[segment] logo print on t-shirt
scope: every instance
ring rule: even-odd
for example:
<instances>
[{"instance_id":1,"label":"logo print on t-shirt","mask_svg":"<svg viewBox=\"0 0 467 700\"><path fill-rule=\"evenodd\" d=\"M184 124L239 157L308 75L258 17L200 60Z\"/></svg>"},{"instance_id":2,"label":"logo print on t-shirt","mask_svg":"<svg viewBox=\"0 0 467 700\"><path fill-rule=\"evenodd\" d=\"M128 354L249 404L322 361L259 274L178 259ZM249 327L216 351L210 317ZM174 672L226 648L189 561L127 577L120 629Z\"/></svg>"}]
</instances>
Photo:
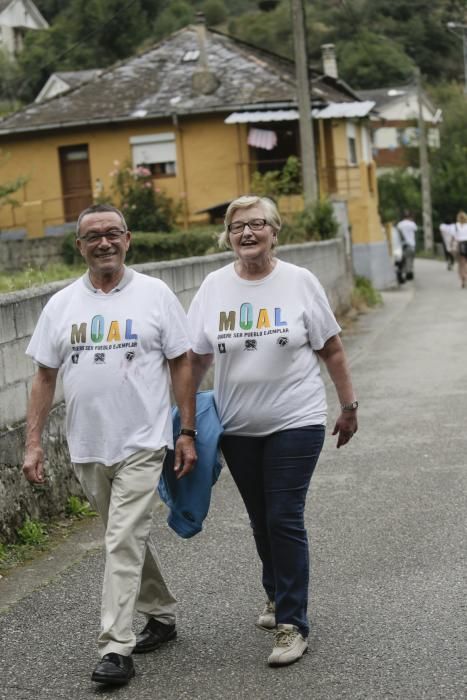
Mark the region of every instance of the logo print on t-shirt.
<instances>
[{"instance_id":1,"label":"logo print on t-shirt","mask_svg":"<svg viewBox=\"0 0 467 700\"><path fill-rule=\"evenodd\" d=\"M245 347L244 349L248 351L257 350L257 341L254 339L249 339L245 340Z\"/></svg>"},{"instance_id":2,"label":"logo print on t-shirt","mask_svg":"<svg viewBox=\"0 0 467 700\"><path fill-rule=\"evenodd\" d=\"M287 337L283 336L280 336L277 341L277 343L281 346L285 346L287 345L289 341Z\"/></svg>"},{"instance_id":3,"label":"logo print on t-shirt","mask_svg":"<svg viewBox=\"0 0 467 700\"><path fill-rule=\"evenodd\" d=\"M226 353L226 347L225 343L218 343L218 349L220 354L222 354Z\"/></svg>"},{"instance_id":4,"label":"logo print on t-shirt","mask_svg":"<svg viewBox=\"0 0 467 700\"><path fill-rule=\"evenodd\" d=\"M131 361L133 360L135 356L135 352L133 351L129 351L125 354L125 358L129 361Z\"/></svg>"},{"instance_id":5,"label":"logo print on t-shirt","mask_svg":"<svg viewBox=\"0 0 467 700\"><path fill-rule=\"evenodd\" d=\"M72 363L76 365L77 363L78 365L79 357L79 353L73 353L71 357Z\"/></svg>"},{"instance_id":6,"label":"logo print on t-shirt","mask_svg":"<svg viewBox=\"0 0 467 700\"><path fill-rule=\"evenodd\" d=\"M104 364L105 362L105 353L95 353L94 358L94 363L97 364Z\"/></svg>"}]
</instances>

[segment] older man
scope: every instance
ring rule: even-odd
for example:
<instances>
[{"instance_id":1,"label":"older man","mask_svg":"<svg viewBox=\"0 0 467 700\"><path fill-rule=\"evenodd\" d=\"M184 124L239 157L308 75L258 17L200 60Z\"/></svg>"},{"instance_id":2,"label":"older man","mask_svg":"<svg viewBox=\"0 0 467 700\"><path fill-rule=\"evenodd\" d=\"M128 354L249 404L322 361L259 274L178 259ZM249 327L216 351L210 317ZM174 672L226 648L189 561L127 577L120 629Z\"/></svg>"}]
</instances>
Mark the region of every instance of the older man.
<instances>
[{"instance_id":1,"label":"older man","mask_svg":"<svg viewBox=\"0 0 467 700\"><path fill-rule=\"evenodd\" d=\"M194 443L195 399L187 353L190 346L186 331L186 318L178 299L162 281L138 273L124 265L131 238L122 213L110 205L96 205L84 210L78 218L76 244L88 266L88 271L80 278L53 296L43 310L27 350L37 365L28 408L26 448L23 471L30 483L43 484L46 479L41 435L53 400L58 370L62 374L67 416L67 438L73 467L87 497L104 520L106 558L102 597L101 626L98 643L101 658L91 678L98 683L125 684L135 675L131 653L150 651L175 636L175 599L164 581L155 549L150 540L150 528L157 487L166 450L173 443L170 404L169 377L181 415L181 435L176 443L175 469L180 478L192 470L196 459ZM147 624L137 639L132 632L132 621L135 607L147 617Z\"/></svg>"}]
</instances>

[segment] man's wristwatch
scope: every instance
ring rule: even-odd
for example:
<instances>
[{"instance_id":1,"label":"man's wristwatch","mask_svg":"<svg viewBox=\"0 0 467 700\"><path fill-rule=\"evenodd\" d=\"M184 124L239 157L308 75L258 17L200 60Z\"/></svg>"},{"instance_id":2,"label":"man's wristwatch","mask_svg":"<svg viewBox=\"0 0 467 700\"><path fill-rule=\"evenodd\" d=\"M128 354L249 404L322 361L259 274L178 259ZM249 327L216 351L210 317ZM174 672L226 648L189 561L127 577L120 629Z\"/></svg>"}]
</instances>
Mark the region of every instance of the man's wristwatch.
<instances>
[{"instance_id":1,"label":"man's wristwatch","mask_svg":"<svg viewBox=\"0 0 467 700\"><path fill-rule=\"evenodd\" d=\"M184 435L188 436L194 439L196 438L197 434L197 430L193 429L185 428L181 428L179 432L179 436Z\"/></svg>"},{"instance_id":2,"label":"man's wristwatch","mask_svg":"<svg viewBox=\"0 0 467 700\"><path fill-rule=\"evenodd\" d=\"M359 404L357 400L354 401L348 404L342 404L341 407L342 411L353 411L357 409Z\"/></svg>"}]
</instances>

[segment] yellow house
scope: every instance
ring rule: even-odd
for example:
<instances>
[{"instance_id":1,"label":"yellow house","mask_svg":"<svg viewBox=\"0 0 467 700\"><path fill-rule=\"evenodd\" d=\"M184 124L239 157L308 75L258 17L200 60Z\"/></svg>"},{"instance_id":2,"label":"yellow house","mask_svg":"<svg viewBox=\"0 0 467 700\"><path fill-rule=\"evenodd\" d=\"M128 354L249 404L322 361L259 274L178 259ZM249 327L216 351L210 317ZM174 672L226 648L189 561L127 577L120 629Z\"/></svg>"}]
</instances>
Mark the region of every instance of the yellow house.
<instances>
[{"instance_id":1,"label":"yellow house","mask_svg":"<svg viewBox=\"0 0 467 700\"><path fill-rule=\"evenodd\" d=\"M98 73L91 80L43 102L36 102L0 120L0 151L8 157L0 171L0 183L24 175L28 182L16 196L21 206L0 209L0 238L62 234L76 219L79 212L103 190L109 190L112 170L128 161L135 165L144 164L152 173L155 185L179 203L183 223L203 222L220 213L235 196L249 192L252 173L280 169L290 155L300 155L295 73L293 62L199 25L184 28L145 52ZM379 288L392 282L392 270L377 210L377 190L367 125L373 102L363 102L349 86L332 76L309 71L319 189L345 211L351 232L355 270L371 278Z\"/></svg>"}]
</instances>

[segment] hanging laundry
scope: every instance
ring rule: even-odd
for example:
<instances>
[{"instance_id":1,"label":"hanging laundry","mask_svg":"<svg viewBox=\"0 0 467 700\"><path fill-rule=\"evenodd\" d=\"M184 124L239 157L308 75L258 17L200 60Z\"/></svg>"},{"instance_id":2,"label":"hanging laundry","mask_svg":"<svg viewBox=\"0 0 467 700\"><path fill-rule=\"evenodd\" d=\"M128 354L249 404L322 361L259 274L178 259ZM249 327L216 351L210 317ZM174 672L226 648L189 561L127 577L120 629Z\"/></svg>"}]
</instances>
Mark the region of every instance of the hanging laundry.
<instances>
[{"instance_id":1,"label":"hanging laundry","mask_svg":"<svg viewBox=\"0 0 467 700\"><path fill-rule=\"evenodd\" d=\"M266 150L272 150L277 144L277 135L274 131L255 128L250 128L247 141L248 145Z\"/></svg>"}]
</instances>

